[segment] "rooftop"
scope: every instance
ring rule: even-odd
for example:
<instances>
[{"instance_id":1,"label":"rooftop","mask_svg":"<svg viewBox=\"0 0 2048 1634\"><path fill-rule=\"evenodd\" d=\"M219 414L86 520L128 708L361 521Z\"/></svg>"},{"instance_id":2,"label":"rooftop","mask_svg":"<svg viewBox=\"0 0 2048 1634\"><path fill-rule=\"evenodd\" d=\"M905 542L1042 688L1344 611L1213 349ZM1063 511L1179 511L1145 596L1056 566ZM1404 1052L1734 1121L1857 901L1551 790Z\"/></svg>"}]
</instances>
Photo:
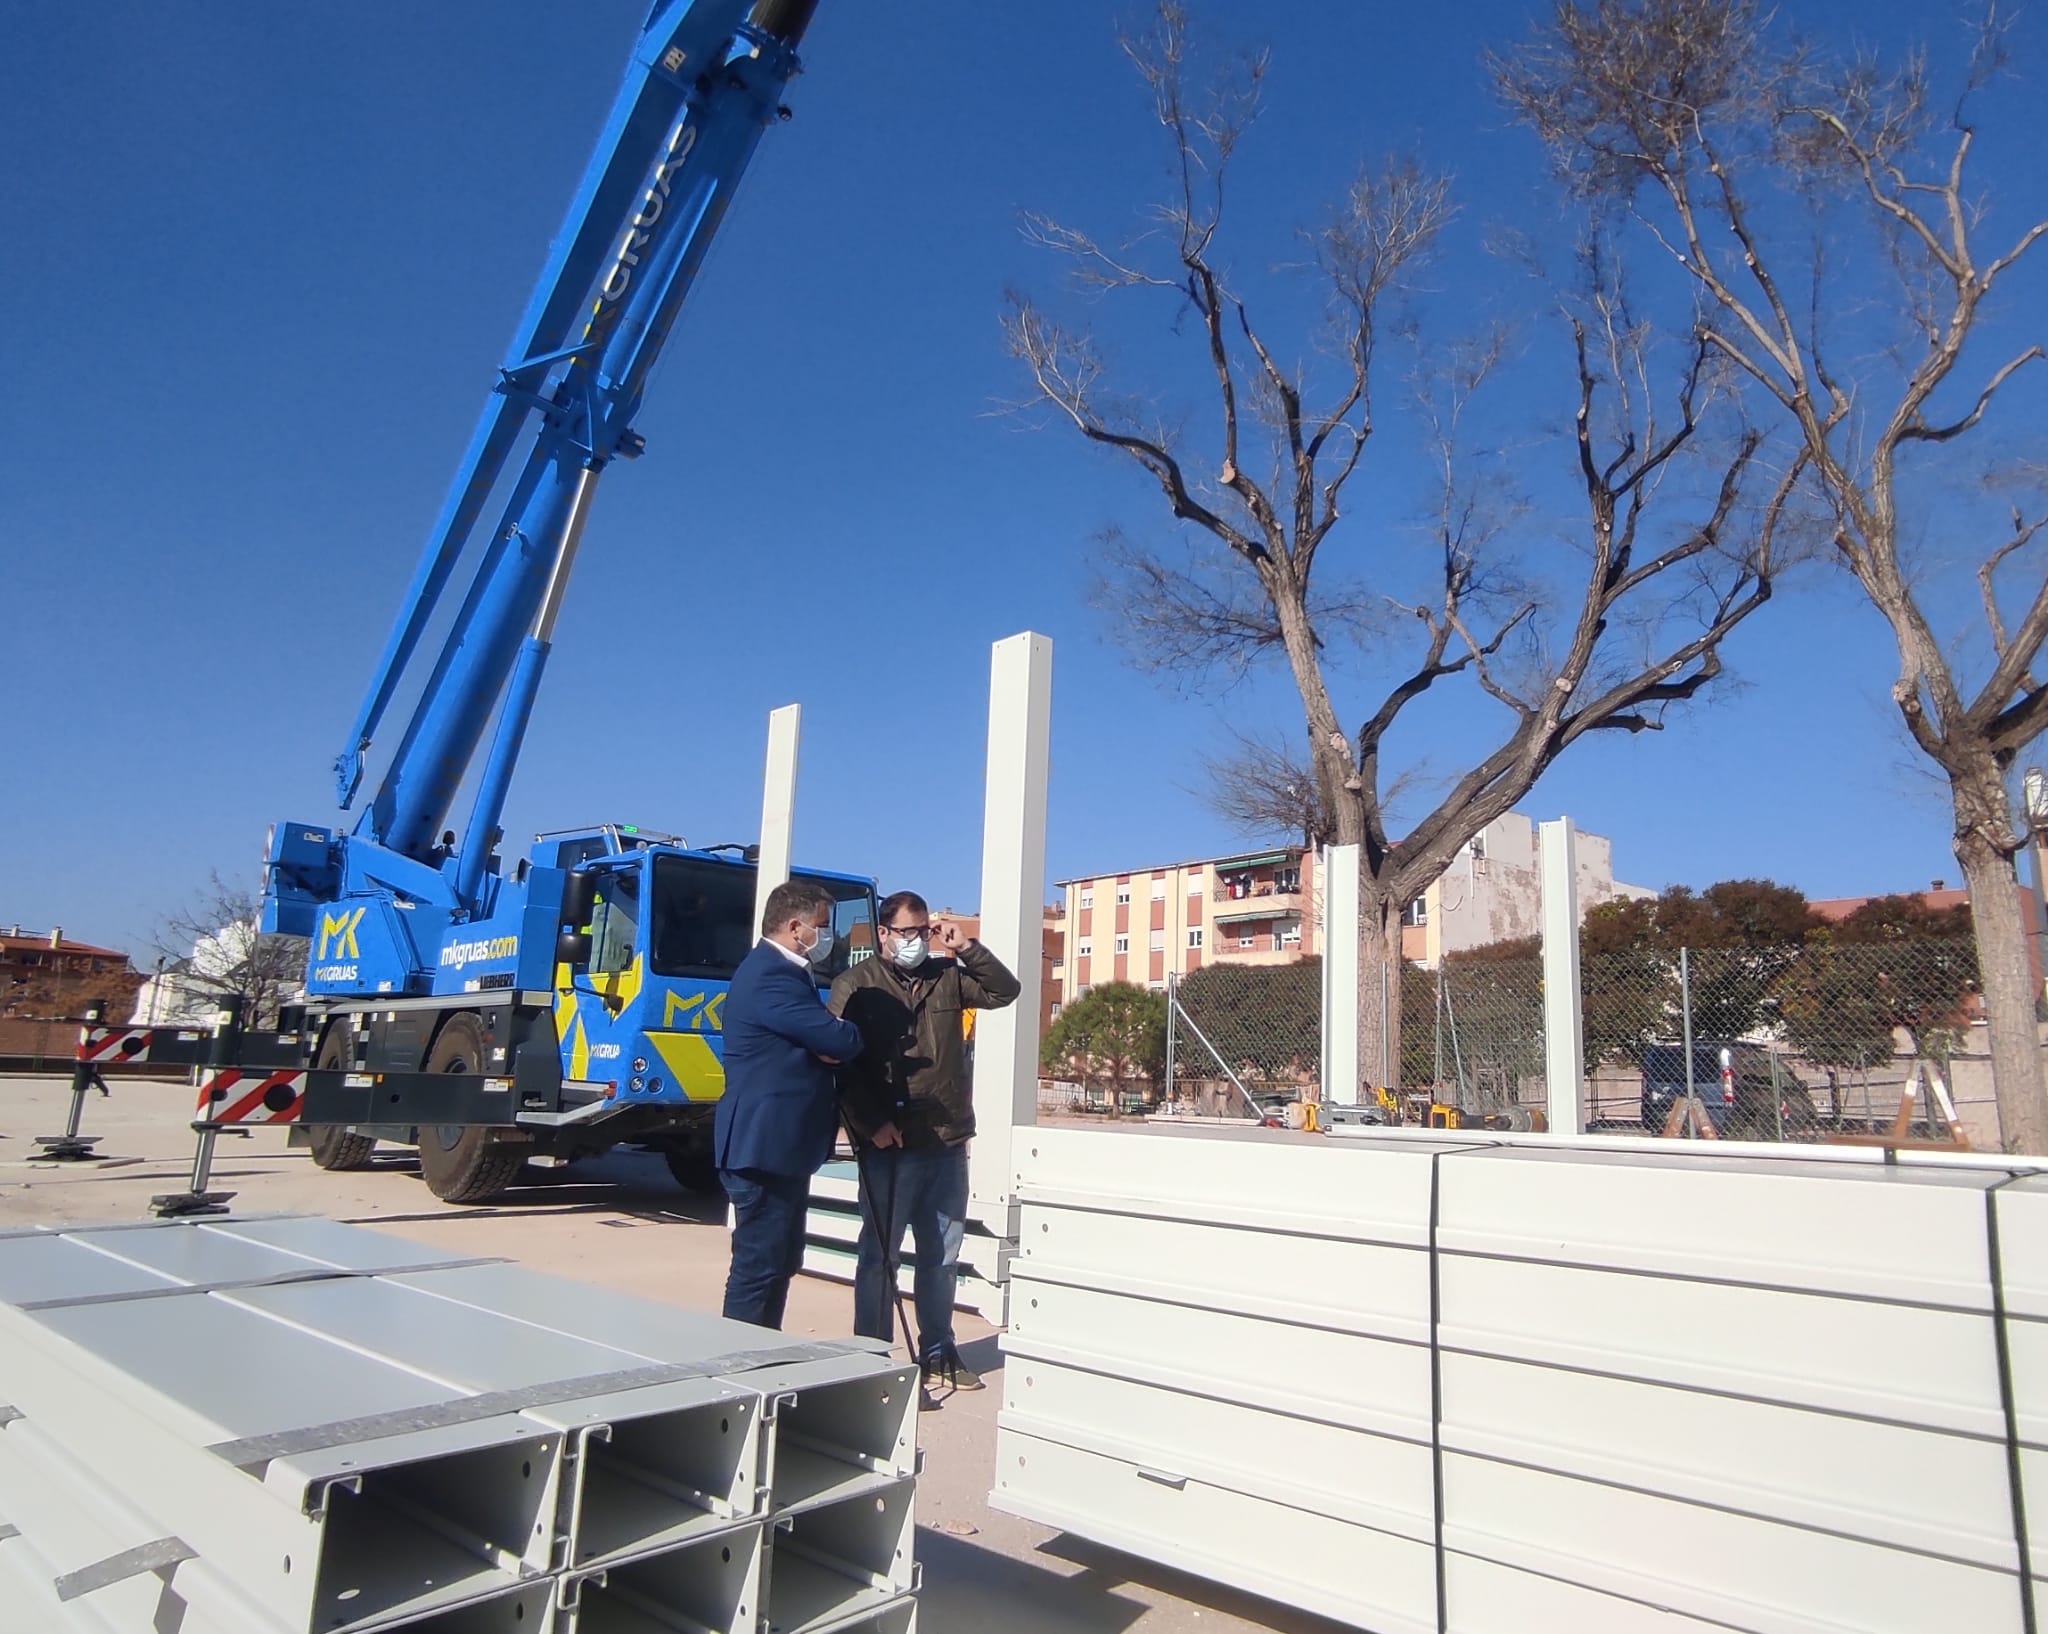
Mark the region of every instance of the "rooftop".
<instances>
[{"instance_id":1,"label":"rooftop","mask_svg":"<svg viewBox=\"0 0 2048 1634\"><path fill-rule=\"evenodd\" d=\"M1091 884L1098 880L1132 878L1196 868L1247 868L1270 864L1292 863L1302 857L1309 849L1299 844L1284 844L1224 854L1125 870L1110 870L1086 876L1055 881L1061 889L1073 885Z\"/></svg>"},{"instance_id":2,"label":"rooftop","mask_svg":"<svg viewBox=\"0 0 2048 1634\"><path fill-rule=\"evenodd\" d=\"M37 934L23 932L18 928L0 932L0 952L27 951L57 951L65 953L126 961L129 955L125 952L62 938L60 932Z\"/></svg>"}]
</instances>

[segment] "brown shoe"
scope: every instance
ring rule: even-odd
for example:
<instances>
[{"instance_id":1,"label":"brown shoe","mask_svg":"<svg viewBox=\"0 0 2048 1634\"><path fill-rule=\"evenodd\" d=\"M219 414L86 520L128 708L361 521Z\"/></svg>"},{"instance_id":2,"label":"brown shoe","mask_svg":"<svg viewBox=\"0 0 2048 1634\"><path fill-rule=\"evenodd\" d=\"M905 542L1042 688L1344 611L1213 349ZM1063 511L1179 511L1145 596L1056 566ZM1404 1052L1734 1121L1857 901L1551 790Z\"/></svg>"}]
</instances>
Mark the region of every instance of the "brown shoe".
<instances>
[{"instance_id":1,"label":"brown shoe","mask_svg":"<svg viewBox=\"0 0 2048 1634\"><path fill-rule=\"evenodd\" d=\"M962 1361L955 1347L947 1346L944 1350L926 1358L923 1364L923 1377L927 1387L942 1384L952 1391L976 1391L985 1388L983 1379Z\"/></svg>"}]
</instances>

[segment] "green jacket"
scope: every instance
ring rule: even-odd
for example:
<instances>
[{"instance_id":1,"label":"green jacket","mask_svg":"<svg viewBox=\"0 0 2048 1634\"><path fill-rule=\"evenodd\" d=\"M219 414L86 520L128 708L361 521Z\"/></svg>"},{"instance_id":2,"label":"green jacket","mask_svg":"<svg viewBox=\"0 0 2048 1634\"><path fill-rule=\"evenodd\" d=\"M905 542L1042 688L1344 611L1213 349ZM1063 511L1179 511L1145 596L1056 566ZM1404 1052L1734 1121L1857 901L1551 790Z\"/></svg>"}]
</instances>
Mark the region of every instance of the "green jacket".
<instances>
[{"instance_id":1,"label":"green jacket","mask_svg":"<svg viewBox=\"0 0 2048 1634\"><path fill-rule=\"evenodd\" d=\"M976 1132L962 1011L999 1009L1012 1004L1022 990L1017 978L978 941L964 948L958 960L928 958L914 970L904 971L879 954L847 969L833 983L828 1001L829 1010L856 1025L863 1038L862 1052L841 1070L841 1097L849 1125L864 1139L887 1123L896 1123L908 1147L963 1144Z\"/></svg>"}]
</instances>

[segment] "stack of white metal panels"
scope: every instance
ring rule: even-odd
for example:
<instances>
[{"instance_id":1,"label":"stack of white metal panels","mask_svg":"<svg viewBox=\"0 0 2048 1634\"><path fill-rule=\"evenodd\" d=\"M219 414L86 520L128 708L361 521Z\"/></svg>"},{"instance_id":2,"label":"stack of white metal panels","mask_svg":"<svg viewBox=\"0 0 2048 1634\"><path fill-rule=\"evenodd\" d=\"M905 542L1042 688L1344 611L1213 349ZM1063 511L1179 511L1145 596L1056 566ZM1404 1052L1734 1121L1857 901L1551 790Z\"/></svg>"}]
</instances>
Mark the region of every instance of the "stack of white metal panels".
<instances>
[{"instance_id":1,"label":"stack of white metal panels","mask_svg":"<svg viewBox=\"0 0 2048 1634\"><path fill-rule=\"evenodd\" d=\"M2048 1528L2048 1182L2036 1165L1622 1149L1395 1133L1322 1141L1037 1129L1020 1149L1022 1208L995 1506L1371 1629L1483 1633L1753 1630L1760 1634L2032 1634Z\"/></svg>"},{"instance_id":2,"label":"stack of white metal panels","mask_svg":"<svg viewBox=\"0 0 2048 1634\"><path fill-rule=\"evenodd\" d=\"M1087 1537L1389 1634L1435 1633L1429 1212L1433 1147L1359 1151L1303 1136L1246 1142L1214 1132L1124 1134L1042 1128L1020 1136L1021 1232L1015 1258L994 1505Z\"/></svg>"},{"instance_id":3,"label":"stack of white metal panels","mask_svg":"<svg viewBox=\"0 0 2048 1634\"><path fill-rule=\"evenodd\" d=\"M652 1634L653 1630L909 1634L914 1625L915 1371L858 1345L803 1341L492 1262L440 1259L398 1239L321 1220L277 1218L0 1235L0 1575L16 1592L0 1604L0 1626L115 1634L364 1634L389 1628L459 1634Z\"/></svg>"},{"instance_id":4,"label":"stack of white metal panels","mask_svg":"<svg viewBox=\"0 0 2048 1634\"><path fill-rule=\"evenodd\" d=\"M1459 1629L1488 1634L1528 1629L1534 1609L1579 1629L1640 1627L1655 1607L1659 1630L1854 1628L1936 1634L2018 1634L2025 1625L1986 1216L2000 1174L1781 1160L1510 1149L1463 1156L1442 1166L1438 1234L1447 1603Z\"/></svg>"}]
</instances>

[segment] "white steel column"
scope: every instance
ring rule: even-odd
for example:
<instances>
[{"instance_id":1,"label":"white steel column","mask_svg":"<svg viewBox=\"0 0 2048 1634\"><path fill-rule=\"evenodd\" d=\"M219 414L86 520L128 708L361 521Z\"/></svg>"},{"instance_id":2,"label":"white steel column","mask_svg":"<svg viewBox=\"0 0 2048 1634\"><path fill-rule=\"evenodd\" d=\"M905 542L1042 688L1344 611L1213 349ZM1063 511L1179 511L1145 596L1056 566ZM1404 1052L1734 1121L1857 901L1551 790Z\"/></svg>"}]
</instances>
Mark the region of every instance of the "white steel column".
<instances>
[{"instance_id":1,"label":"white steel column","mask_svg":"<svg viewBox=\"0 0 2048 1634\"><path fill-rule=\"evenodd\" d=\"M1580 922L1576 873L1576 828L1568 817L1540 824L1542 939L1548 1125L1551 1132L1576 1134L1584 1131L1583 1028L1580 969Z\"/></svg>"},{"instance_id":2,"label":"white steel column","mask_svg":"<svg viewBox=\"0 0 2048 1634\"><path fill-rule=\"evenodd\" d=\"M788 879L790 871L793 818L801 712L800 704L791 704L772 710L769 720L753 926L757 934L763 922L768 894Z\"/></svg>"},{"instance_id":3,"label":"white steel column","mask_svg":"<svg viewBox=\"0 0 2048 1634\"><path fill-rule=\"evenodd\" d=\"M1009 1239L1015 1186L1014 1130L1036 1123L1049 757L1052 642L1042 635L1027 631L995 643L992 650L979 939L1016 974L1023 990L1012 1007L976 1016L974 1049L974 1089L977 1133L971 1149L971 1215Z\"/></svg>"},{"instance_id":4,"label":"white steel column","mask_svg":"<svg viewBox=\"0 0 2048 1634\"><path fill-rule=\"evenodd\" d=\"M1323 1071L1321 1093L1326 1103L1355 1107L1360 1101L1359 990L1360 978L1360 848L1356 845L1331 845L1323 852L1324 921L1322 1050Z\"/></svg>"}]
</instances>

